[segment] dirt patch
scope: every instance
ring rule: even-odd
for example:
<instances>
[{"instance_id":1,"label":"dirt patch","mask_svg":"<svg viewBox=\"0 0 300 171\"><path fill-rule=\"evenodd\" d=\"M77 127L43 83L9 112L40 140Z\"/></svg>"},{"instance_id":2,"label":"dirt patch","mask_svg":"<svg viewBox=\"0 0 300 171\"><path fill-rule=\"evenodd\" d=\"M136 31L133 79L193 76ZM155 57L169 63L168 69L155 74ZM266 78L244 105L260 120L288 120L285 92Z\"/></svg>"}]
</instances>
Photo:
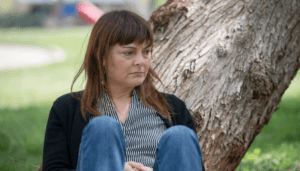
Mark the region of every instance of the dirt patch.
<instances>
[{"instance_id":1,"label":"dirt patch","mask_svg":"<svg viewBox=\"0 0 300 171\"><path fill-rule=\"evenodd\" d=\"M18 69L30 66L42 65L43 64L55 62L60 62L64 60L66 55L65 51L59 47L55 46L47 47L40 47L28 45L5 44L4 44L0 44L0 70Z\"/></svg>"}]
</instances>

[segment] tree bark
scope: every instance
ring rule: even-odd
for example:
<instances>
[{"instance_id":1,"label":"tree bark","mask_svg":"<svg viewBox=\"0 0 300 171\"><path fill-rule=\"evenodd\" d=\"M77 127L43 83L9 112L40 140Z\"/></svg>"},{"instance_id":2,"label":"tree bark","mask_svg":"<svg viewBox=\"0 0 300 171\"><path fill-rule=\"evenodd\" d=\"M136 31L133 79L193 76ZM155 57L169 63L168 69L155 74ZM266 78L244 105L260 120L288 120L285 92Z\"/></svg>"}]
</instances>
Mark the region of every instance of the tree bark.
<instances>
[{"instance_id":1,"label":"tree bark","mask_svg":"<svg viewBox=\"0 0 300 171\"><path fill-rule=\"evenodd\" d=\"M275 112L284 92L288 87L300 67L300 0L295 0L168 0L166 4L158 8L153 14L150 19L154 35L154 56L151 66L158 74L166 87L156 84L161 91L174 94L185 102L193 117L197 128L197 133L204 157L204 163L206 170L234 170L238 165L253 141Z\"/></svg>"}]
</instances>

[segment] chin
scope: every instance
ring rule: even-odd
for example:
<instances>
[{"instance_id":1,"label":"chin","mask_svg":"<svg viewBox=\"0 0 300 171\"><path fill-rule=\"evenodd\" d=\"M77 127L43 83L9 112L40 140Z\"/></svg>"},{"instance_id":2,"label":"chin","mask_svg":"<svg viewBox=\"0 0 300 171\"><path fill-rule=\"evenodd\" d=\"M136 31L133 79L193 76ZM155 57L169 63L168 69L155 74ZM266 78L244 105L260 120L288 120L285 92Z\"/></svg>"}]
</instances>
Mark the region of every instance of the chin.
<instances>
[{"instance_id":1,"label":"chin","mask_svg":"<svg viewBox=\"0 0 300 171\"><path fill-rule=\"evenodd\" d=\"M140 80L135 80L131 82L131 85L134 87L142 85L145 79L138 79Z\"/></svg>"}]
</instances>

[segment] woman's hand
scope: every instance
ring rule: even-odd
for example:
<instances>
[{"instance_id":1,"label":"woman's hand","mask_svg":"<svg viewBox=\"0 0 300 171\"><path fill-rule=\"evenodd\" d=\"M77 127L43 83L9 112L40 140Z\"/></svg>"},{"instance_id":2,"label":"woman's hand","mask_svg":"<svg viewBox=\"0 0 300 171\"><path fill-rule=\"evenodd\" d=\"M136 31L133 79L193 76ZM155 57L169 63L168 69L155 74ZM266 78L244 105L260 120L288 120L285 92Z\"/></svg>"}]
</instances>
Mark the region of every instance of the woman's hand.
<instances>
[{"instance_id":1,"label":"woman's hand","mask_svg":"<svg viewBox=\"0 0 300 171\"><path fill-rule=\"evenodd\" d=\"M153 171L153 169L149 167L143 166L146 168L145 171Z\"/></svg>"},{"instance_id":2,"label":"woman's hand","mask_svg":"<svg viewBox=\"0 0 300 171\"><path fill-rule=\"evenodd\" d=\"M153 169L145 166L143 164L131 161L130 162L126 162L125 164L124 171L153 171Z\"/></svg>"}]
</instances>

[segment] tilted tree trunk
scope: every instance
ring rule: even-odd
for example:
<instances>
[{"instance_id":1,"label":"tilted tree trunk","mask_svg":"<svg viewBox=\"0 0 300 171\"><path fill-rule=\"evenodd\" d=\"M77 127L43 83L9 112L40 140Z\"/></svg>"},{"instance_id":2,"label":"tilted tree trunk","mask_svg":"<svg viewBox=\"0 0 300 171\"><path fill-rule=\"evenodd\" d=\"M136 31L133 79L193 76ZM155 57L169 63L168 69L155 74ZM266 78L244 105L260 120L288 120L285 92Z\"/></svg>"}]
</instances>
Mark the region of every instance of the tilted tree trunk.
<instances>
[{"instance_id":1,"label":"tilted tree trunk","mask_svg":"<svg viewBox=\"0 0 300 171\"><path fill-rule=\"evenodd\" d=\"M166 92L174 94L186 102L187 106L194 118L200 143L204 157L204 165L207 170L234 170L238 165L254 139L260 132L263 126L268 123L276 109L284 92L288 87L300 67L300 0L169 0L166 4L158 8L153 14L150 20L154 33L155 40L154 51L154 58L152 62L152 67L158 73L166 88ZM162 85L157 85L159 89L163 91Z\"/></svg>"}]
</instances>

